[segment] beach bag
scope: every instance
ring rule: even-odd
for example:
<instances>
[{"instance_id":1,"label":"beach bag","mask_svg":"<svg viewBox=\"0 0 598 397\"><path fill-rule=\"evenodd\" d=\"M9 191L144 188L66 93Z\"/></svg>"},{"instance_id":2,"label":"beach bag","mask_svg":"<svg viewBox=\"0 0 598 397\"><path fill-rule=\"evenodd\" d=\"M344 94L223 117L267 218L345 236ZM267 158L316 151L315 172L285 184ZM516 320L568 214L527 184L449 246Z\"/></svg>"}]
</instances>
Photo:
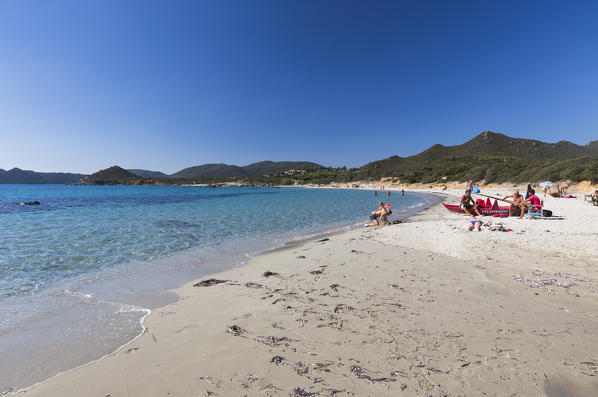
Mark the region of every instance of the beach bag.
<instances>
[{"instance_id":1,"label":"beach bag","mask_svg":"<svg viewBox=\"0 0 598 397\"><path fill-rule=\"evenodd\" d=\"M543 211L542 209L542 216L545 217L550 217L552 216L552 212L553 211L544 209Z\"/></svg>"}]
</instances>

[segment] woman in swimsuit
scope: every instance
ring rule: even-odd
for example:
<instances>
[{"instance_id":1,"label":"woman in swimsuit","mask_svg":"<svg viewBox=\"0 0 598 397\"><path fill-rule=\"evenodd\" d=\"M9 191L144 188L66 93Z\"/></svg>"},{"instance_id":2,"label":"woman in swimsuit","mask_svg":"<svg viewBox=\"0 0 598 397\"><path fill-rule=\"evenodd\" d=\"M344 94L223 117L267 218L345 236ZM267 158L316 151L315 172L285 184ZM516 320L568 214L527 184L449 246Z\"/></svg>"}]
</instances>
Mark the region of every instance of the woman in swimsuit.
<instances>
[{"instance_id":1,"label":"woman in swimsuit","mask_svg":"<svg viewBox=\"0 0 598 397\"><path fill-rule=\"evenodd\" d=\"M471 196L471 190L466 190L464 195L461 198L460 202L460 206L466 213L475 217L477 213L477 215L482 216L477 205L476 205Z\"/></svg>"}]
</instances>

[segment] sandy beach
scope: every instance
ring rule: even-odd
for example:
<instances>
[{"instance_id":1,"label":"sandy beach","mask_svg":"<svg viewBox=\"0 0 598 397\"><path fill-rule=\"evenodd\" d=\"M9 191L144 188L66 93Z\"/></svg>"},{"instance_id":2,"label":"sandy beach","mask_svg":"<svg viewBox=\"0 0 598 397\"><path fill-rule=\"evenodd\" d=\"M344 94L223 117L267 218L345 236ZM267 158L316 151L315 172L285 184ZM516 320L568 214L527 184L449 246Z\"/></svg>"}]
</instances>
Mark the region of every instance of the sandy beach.
<instances>
[{"instance_id":1,"label":"sandy beach","mask_svg":"<svg viewBox=\"0 0 598 397\"><path fill-rule=\"evenodd\" d=\"M469 216L450 213L437 204L400 224L342 232L263 254L242 267L189 283L177 290L180 301L154 311L146 321L146 333L110 357L56 377L16 395L39 396L369 396L447 396L464 395L517 396L598 396L598 208L584 203L583 196L576 199L545 198L545 206L555 213L552 219L483 218L484 223L501 224L511 232L492 231L486 224L480 232L466 230ZM445 191L447 202L458 203L459 189ZM485 189L485 193L507 195L509 190Z\"/></svg>"}]
</instances>

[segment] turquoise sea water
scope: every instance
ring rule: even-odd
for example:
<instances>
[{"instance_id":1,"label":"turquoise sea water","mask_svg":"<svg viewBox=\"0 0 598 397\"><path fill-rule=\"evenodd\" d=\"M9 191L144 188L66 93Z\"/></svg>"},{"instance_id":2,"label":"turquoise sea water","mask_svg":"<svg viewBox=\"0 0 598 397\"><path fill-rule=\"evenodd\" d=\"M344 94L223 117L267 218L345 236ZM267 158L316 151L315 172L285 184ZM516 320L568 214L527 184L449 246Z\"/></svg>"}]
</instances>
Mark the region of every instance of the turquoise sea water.
<instances>
[{"instance_id":1,"label":"turquoise sea water","mask_svg":"<svg viewBox=\"0 0 598 397\"><path fill-rule=\"evenodd\" d=\"M242 188L236 187L212 189L204 187L12 185L0 185L0 357L0 391L26 386L107 354L136 336L141 330L140 320L153 308L175 300L168 290L194 278L238 265L255 253L307 235L362 223L380 199L391 204L395 217L414 212L435 201L433 196L408 193L403 197L397 193L374 196L372 191L331 189L269 188ZM26 206L18 203L35 200L42 202L40 206ZM63 353L68 344L70 354Z\"/></svg>"}]
</instances>

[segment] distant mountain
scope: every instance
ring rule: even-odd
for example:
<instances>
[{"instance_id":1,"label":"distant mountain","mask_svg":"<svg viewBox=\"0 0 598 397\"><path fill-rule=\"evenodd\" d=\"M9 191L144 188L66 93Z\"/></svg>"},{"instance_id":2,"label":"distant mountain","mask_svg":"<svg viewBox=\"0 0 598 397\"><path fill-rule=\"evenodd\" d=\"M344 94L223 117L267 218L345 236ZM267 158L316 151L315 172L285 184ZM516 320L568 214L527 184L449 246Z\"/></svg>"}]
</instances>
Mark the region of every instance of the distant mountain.
<instances>
[{"instance_id":1,"label":"distant mountain","mask_svg":"<svg viewBox=\"0 0 598 397\"><path fill-rule=\"evenodd\" d=\"M167 174L163 173L159 171L154 171L139 169L127 169L127 171L131 172L143 178L167 178L170 176Z\"/></svg>"},{"instance_id":2,"label":"distant mountain","mask_svg":"<svg viewBox=\"0 0 598 397\"><path fill-rule=\"evenodd\" d=\"M131 184L142 184L142 179L141 177L118 166L112 166L112 167L99 171L91 175L85 177L76 183L78 185L108 185Z\"/></svg>"},{"instance_id":3,"label":"distant mountain","mask_svg":"<svg viewBox=\"0 0 598 397\"><path fill-rule=\"evenodd\" d=\"M292 169L296 169L300 167L308 169L318 168L322 168L322 166L318 164L311 162L303 162L283 161L279 162L265 161L261 161L263 162L254 163L247 166L241 167L247 175L251 177L261 175L276 174L284 172Z\"/></svg>"},{"instance_id":4,"label":"distant mountain","mask_svg":"<svg viewBox=\"0 0 598 397\"><path fill-rule=\"evenodd\" d=\"M598 145L595 141L583 146L568 142L548 143L536 140L513 138L503 134L485 131L464 144L452 146L435 145L416 155L403 158L395 156L369 163L358 169L356 175L357 179L387 177L395 177L407 183L416 182L430 183L445 180L456 180L461 181L470 180L479 181L483 180L487 183L498 182L522 182L546 180L561 180L565 179L578 180L589 179L598 180Z\"/></svg>"},{"instance_id":5,"label":"distant mountain","mask_svg":"<svg viewBox=\"0 0 598 397\"><path fill-rule=\"evenodd\" d=\"M233 165L223 164L206 164L198 166L186 168L171 175L170 178L195 178L199 179L206 178L219 178L242 177L254 177L260 175L276 174L300 167L309 168L319 168L323 166L310 162L298 162L288 161L280 162L264 161L241 167Z\"/></svg>"},{"instance_id":6,"label":"distant mountain","mask_svg":"<svg viewBox=\"0 0 598 397\"><path fill-rule=\"evenodd\" d=\"M18 168L14 168L7 171L0 169L0 184L70 184L75 182L86 176L85 174L63 173L45 173L26 170L22 170Z\"/></svg>"},{"instance_id":7,"label":"distant mountain","mask_svg":"<svg viewBox=\"0 0 598 397\"><path fill-rule=\"evenodd\" d=\"M188 167L169 176L172 178L218 178L239 177L246 176L241 167L219 163L217 164L206 164L198 166Z\"/></svg>"}]
</instances>

